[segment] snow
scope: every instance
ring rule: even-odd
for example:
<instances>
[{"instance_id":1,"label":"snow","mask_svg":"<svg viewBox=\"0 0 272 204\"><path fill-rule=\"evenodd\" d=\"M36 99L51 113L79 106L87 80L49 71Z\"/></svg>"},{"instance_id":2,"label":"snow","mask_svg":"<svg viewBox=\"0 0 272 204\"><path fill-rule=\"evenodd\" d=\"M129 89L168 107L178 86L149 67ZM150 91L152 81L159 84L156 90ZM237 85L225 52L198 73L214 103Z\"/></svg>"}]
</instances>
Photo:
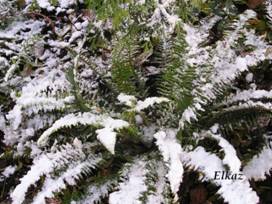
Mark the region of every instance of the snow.
<instances>
[{"instance_id":1,"label":"snow","mask_svg":"<svg viewBox=\"0 0 272 204\"><path fill-rule=\"evenodd\" d=\"M237 92L237 94L232 97L228 100L228 103L231 103L240 101L244 101L246 102L253 99L260 99L264 98L268 99L272 99L272 89L271 91L263 90L256 90L250 89L252 90L245 90Z\"/></svg>"},{"instance_id":2,"label":"snow","mask_svg":"<svg viewBox=\"0 0 272 204\"><path fill-rule=\"evenodd\" d=\"M104 127L103 129L100 129L96 131L98 140L113 154L114 154L114 148L116 140L116 133L112 130L116 129L116 130L129 126L129 124L125 121L118 119L114 119L108 116L104 115L96 115L92 113L88 112L84 112L86 113L73 114L69 114L63 117L56 121L55 122L52 126L43 133L38 140L38 146L42 146L46 145L50 135L62 128L66 127L70 127L80 125L93 125L95 126L100 125Z\"/></svg>"},{"instance_id":3,"label":"snow","mask_svg":"<svg viewBox=\"0 0 272 204\"><path fill-rule=\"evenodd\" d=\"M147 186L145 184L145 172L144 168L145 166L145 162L138 160L132 166L129 171L127 178L129 179L119 184L119 190L114 192L109 195L109 204L122 204L126 203L141 204L142 202L138 200L140 197L142 192L146 191L147 190Z\"/></svg>"},{"instance_id":4,"label":"snow","mask_svg":"<svg viewBox=\"0 0 272 204\"><path fill-rule=\"evenodd\" d=\"M270 21L271 24L272 22L272 2L268 0L266 0L265 3L267 13L267 17Z\"/></svg>"},{"instance_id":5,"label":"snow","mask_svg":"<svg viewBox=\"0 0 272 204\"><path fill-rule=\"evenodd\" d=\"M105 147L107 150L113 154L114 154L114 150L116 141L116 132L114 132L110 129L108 128L104 128L102 129L96 130L97 138Z\"/></svg>"},{"instance_id":6,"label":"snow","mask_svg":"<svg viewBox=\"0 0 272 204\"><path fill-rule=\"evenodd\" d=\"M136 3L136 4L141 5L145 4L146 3L145 0L137 0Z\"/></svg>"},{"instance_id":7,"label":"snow","mask_svg":"<svg viewBox=\"0 0 272 204\"><path fill-rule=\"evenodd\" d=\"M114 129L118 129L116 130L129 126L129 123L120 119L114 119L110 117L105 117L104 119L103 117L102 124L105 128Z\"/></svg>"},{"instance_id":8,"label":"snow","mask_svg":"<svg viewBox=\"0 0 272 204\"><path fill-rule=\"evenodd\" d=\"M58 110L64 109L66 104L71 103L74 101L74 96L69 96L63 99L57 99L53 97L38 97L24 96L17 99L17 106L21 106L21 107L26 109L30 107L32 109L25 111L29 114L27 115L31 115L33 113L37 113L41 110L47 111Z\"/></svg>"},{"instance_id":9,"label":"snow","mask_svg":"<svg viewBox=\"0 0 272 204\"><path fill-rule=\"evenodd\" d=\"M142 110L154 105L154 104L158 104L164 102L169 102L170 100L166 98L162 97L151 97L147 98L143 101L139 100L141 101L138 101L134 109L136 112L140 112Z\"/></svg>"},{"instance_id":10,"label":"snow","mask_svg":"<svg viewBox=\"0 0 272 204\"><path fill-rule=\"evenodd\" d=\"M161 131L157 132L154 136L155 139L156 137L156 144L158 147L162 155L164 160L169 168L169 170L167 175L168 181L169 179L171 189L174 195L175 195L175 199L177 199L177 193L179 189L180 183L182 182L183 174L183 165L181 161L180 160L181 155L182 156L183 152L180 144L177 143L176 138L176 131L171 129L167 129L165 133L165 131Z\"/></svg>"},{"instance_id":11,"label":"snow","mask_svg":"<svg viewBox=\"0 0 272 204\"><path fill-rule=\"evenodd\" d=\"M143 124L143 117L142 119L141 115L137 114L136 116L135 114L135 121L137 125L139 125Z\"/></svg>"},{"instance_id":12,"label":"snow","mask_svg":"<svg viewBox=\"0 0 272 204\"><path fill-rule=\"evenodd\" d=\"M135 96L129 95L123 94L125 93L120 93L117 98L119 101L119 102L128 106L131 107L134 105L137 100Z\"/></svg>"},{"instance_id":13,"label":"snow","mask_svg":"<svg viewBox=\"0 0 272 204\"><path fill-rule=\"evenodd\" d=\"M83 35L82 31L75 31L77 32L73 32L71 38L69 39L69 43L71 43L75 41L75 40L79 38Z\"/></svg>"},{"instance_id":14,"label":"snow","mask_svg":"<svg viewBox=\"0 0 272 204\"><path fill-rule=\"evenodd\" d=\"M40 7L46 9L50 7L51 5L48 0L37 0L37 2L39 6Z\"/></svg>"},{"instance_id":15,"label":"snow","mask_svg":"<svg viewBox=\"0 0 272 204\"><path fill-rule=\"evenodd\" d=\"M83 173L81 173L88 170L86 169L94 169L96 165L100 160L101 162L101 158L97 157L97 158L91 161L88 161L82 162L74 166L69 167L59 178L55 179L48 177L46 179L42 189L38 194L34 197L33 204L46 204L45 199L45 198L49 198L54 197L54 193L56 192L60 192L61 190L65 189L67 184L71 186L73 186L77 184L76 180L77 181L80 178Z\"/></svg>"},{"instance_id":16,"label":"snow","mask_svg":"<svg viewBox=\"0 0 272 204\"><path fill-rule=\"evenodd\" d=\"M158 161L156 170L158 174L157 176L158 176L157 182L155 184L155 192L148 196L147 199L147 204L151 204L166 203L163 194L165 189L166 183L165 175L167 174L166 170L163 164L164 163L159 162Z\"/></svg>"},{"instance_id":17,"label":"snow","mask_svg":"<svg viewBox=\"0 0 272 204\"><path fill-rule=\"evenodd\" d=\"M28 20L26 21L16 21L10 24L5 30L1 30L0 33L0 38L9 39L11 40L20 38L24 39L28 39L31 35L32 36L36 34L39 34L44 24L44 22L36 20ZM20 31L25 30L28 29L30 30L27 32L23 32L21 34ZM20 35L18 34L20 33Z\"/></svg>"},{"instance_id":18,"label":"snow","mask_svg":"<svg viewBox=\"0 0 272 204\"><path fill-rule=\"evenodd\" d=\"M243 168L243 172L247 177L249 179L253 179L257 181L260 180L264 180L266 177L266 175L270 175L270 171L272 168L272 152L271 148L267 147L268 148L264 148L259 154L254 156L250 162Z\"/></svg>"},{"instance_id":19,"label":"snow","mask_svg":"<svg viewBox=\"0 0 272 204\"><path fill-rule=\"evenodd\" d=\"M259 199L256 193L252 189L247 179L240 180L236 180L214 179L215 171L226 171L220 158L218 158L215 154L211 154L205 151L203 147L197 147L194 151L186 153L180 159L195 170L197 170L204 173L204 179L207 179L220 186L218 193L223 197L224 201L230 204L255 204L259 202Z\"/></svg>"},{"instance_id":20,"label":"snow","mask_svg":"<svg viewBox=\"0 0 272 204\"><path fill-rule=\"evenodd\" d=\"M61 41L49 40L48 43L50 46L60 48L64 48L69 47L70 44L67 42Z\"/></svg>"},{"instance_id":21,"label":"snow","mask_svg":"<svg viewBox=\"0 0 272 204\"><path fill-rule=\"evenodd\" d=\"M10 195L14 204L20 204L24 202L25 196L28 190L28 189L31 185L35 185L36 182L40 180L40 177L44 175L48 175L55 170L57 170L70 163L71 163L71 159L80 158L84 156L81 150L82 149L78 149L74 146L68 144L64 146L62 146L61 150L54 153L43 154L38 157L35 158L31 167L31 168L24 177L20 179L20 184L16 186L16 187Z\"/></svg>"},{"instance_id":22,"label":"snow","mask_svg":"<svg viewBox=\"0 0 272 204\"><path fill-rule=\"evenodd\" d=\"M164 97L149 97L142 101L141 100L137 101L136 97L131 95L127 95L123 93L120 93L117 98L121 104L124 104L130 107L132 107L131 111L134 111L139 112L142 110L154 105L154 104L158 104L164 102L169 102L170 100Z\"/></svg>"},{"instance_id":23,"label":"snow","mask_svg":"<svg viewBox=\"0 0 272 204\"><path fill-rule=\"evenodd\" d=\"M12 121L12 125L14 130L18 129L19 125L20 126L22 119L22 113L21 106L15 106L6 116L7 119L11 121Z\"/></svg>"},{"instance_id":24,"label":"snow","mask_svg":"<svg viewBox=\"0 0 272 204\"><path fill-rule=\"evenodd\" d=\"M0 104L0 130L3 130L5 127L6 126L5 122L4 113L3 115L1 108L2 110L2 106Z\"/></svg>"},{"instance_id":25,"label":"snow","mask_svg":"<svg viewBox=\"0 0 272 204\"><path fill-rule=\"evenodd\" d=\"M14 174L15 170L16 172L16 167L18 166L14 166L10 165L11 166L7 166L2 173L3 176L7 178Z\"/></svg>"},{"instance_id":26,"label":"snow","mask_svg":"<svg viewBox=\"0 0 272 204\"><path fill-rule=\"evenodd\" d=\"M20 180L20 184L16 186L16 187L12 193L10 195L13 201L13 204L19 204L23 203L27 191L29 187L37 182L41 176L50 172L53 171L53 164L49 158L45 155L44 155L38 160L34 161L34 164L25 176Z\"/></svg>"},{"instance_id":27,"label":"snow","mask_svg":"<svg viewBox=\"0 0 272 204\"><path fill-rule=\"evenodd\" d=\"M248 73L246 76L246 81L249 83L253 81L253 74L252 73Z\"/></svg>"},{"instance_id":28,"label":"snow","mask_svg":"<svg viewBox=\"0 0 272 204\"><path fill-rule=\"evenodd\" d=\"M153 26L157 24L162 25L164 26L166 33L173 33L174 31L174 29L177 23L181 22L181 20L177 15L169 13L169 11L168 9L173 2L174 4L174 1L170 0L160 1L156 0L155 3L156 3L156 7L153 13L153 14L149 20L148 26L152 27ZM167 23L168 24L162 24L162 23L165 18Z\"/></svg>"},{"instance_id":29,"label":"snow","mask_svg":"<svg viewBox=\"0 0 272 204\"><path fill-rule=\"evenodd\" d=\"M78 202L75 203L77 204L93 204L100 203L98 202L102 200L101 199L107 196L112 188L118 184L117 180L111 179L113 180L108 179L106 182L98 185L96 184L91 184L88 188L87 192L87 196L82 200Z\"/></svg>"},{"instance_id":30,"label":"snow","mask_svg":"<svg viewBox=\"0 0 272 204\"><path fill-rule=\"evenodd\" d=\"M8 70L4 78L4 81L8 81L9 79L9 77L10 79L13 73L14 73L18 66L16 65L18 64L12 64Z\"/></svg>"},{"instance_id":31,"label":"snow","mask_svg":"<svg viewBox=\"0 0 272 204\"><path fill-rule=\"evenodd\" d=\"M154 135L159 128L159 127L154 124L151 124L147 126L143 126L142 128L143 136L143 140L146 144L150 144L152 143L154 139Z\"/></svg>"},{"instance_id":32,"label":"snow","mask_svg":"<svg viewBox=\"0 0 272 204\"><path fill-rule=\"evenodd\" d=\"M240 171L241 166L241 162L236 153L236 151L232 145L224 138L219 134L218 133L217 134L219 125L217 124L215 124L211 129L210 136L218 141L219 141L219 146L222 147L223 150L225 154L223 160L223 164L228 165L233 173L236 173Z\"/></svg>"},{"instance_id":33,"label":"snow","mask_svg":"<svg viewBox=\"0 0 272 204\"><path fill-rule=\"evenodd\" d=\"M10 65L9 64L9 63L6 58L2 57L0 57L0 66L1 70L2 70Z\"/></svg>"},{"instance_id":34,"label":"snow","mask_svg":"<svg viewBox=\"0 0 272 204\"><path fill-rule=\"evenodd\" d=\"M181 127L185 126L184 125L185 120L186 122L191 123L191 119L196 120L197 120L197 117L193 109L194 108L189 107L186 109L185 110L182 115L180 123Z\"/></svg>"},{"instance_id":35,"label":"snow","mask_svg":"<svg viewBox=\"0 0 272 204\"><path fill-rule=\"evenodd\" d=\"M66 9L64 8L68 8L73 5L76 4L76 0L59 0L60 7Z\"/></svg>"}]
</instances>

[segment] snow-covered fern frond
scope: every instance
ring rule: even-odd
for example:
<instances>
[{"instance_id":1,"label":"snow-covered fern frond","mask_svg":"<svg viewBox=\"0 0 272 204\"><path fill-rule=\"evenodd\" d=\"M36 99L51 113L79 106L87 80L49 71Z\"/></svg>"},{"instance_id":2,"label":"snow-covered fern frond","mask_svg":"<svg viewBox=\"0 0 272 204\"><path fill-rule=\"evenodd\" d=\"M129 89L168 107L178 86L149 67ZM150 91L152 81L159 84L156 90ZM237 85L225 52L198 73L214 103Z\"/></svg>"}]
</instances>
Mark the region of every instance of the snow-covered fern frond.
<instances>
[{"instance_id":1,"label":"snow-covered fern frond","mask_svg":"<svg viewBox=\"0 0 272 204\"><path fill-rule=\"evenodd\" d=\"M207 179L211 181L220 186L220 188L217 193L219 193L223 198L225 202L232 204L239 203L243 204L250 203L254 204L258 203L259 199L256 193L251 188L249 183L245 177L241 180L220 180L222 179L215 180L214 178L215 174L213 173L217 171L222 172L227 170L224 168L222 160L215 155L209 153L205 151L203 147L198 147L193 151L186 154L187 157L181 158L188 166L203 173L204 175L202 179L207 180Z\"/></svg>"},{"instance_id":2,"label":"snow-covered fern frond","mask_svg":"<svg viewBox=\"0 0 272 204\"><path fill-rule=\"evenodd\" d=\"M144 160L138 159L137 160L133 162L133 164L129 167L127 175L123 177L123 182L119 183L118 190L113 192L109 196L109 203L112 204L135 203L142 203L138 200L141 196L141 194L147 190L147 187L145 183L145 176L146 172L145 167L146 163Z\"/></svg>"},{"instance_id":3,"label":"snow-covered fern frond","mask_svg":"<svg viewBox=\"0 0 272 204\"><path fill-rule=\"evenodd\" d=\"M223 164L228 166L229 167L231 172L239 172L241 167L241 162L237 155L235 150L233 146L224 138L218 133L218 124L215 124L212 128L211 126L211 130L204 133L218 141L218 145L221 147L224 152Z\"/></svg>"},{"instance_id":4,"label":"snow-covered fern frond","mask_svg":"<svg viewBox=\"0 0 272 204\"><path fill-rule=\"evenodd\" d=\"M50 177L45 180L44 183L43 187L36 197L34 197L33 204L46 204L45 199L45 198L49 198L54 197L54 193L60 192L69 186L74 186L77 184L77 180L80 180L84 174L88 175L91 170L95 168L99 161L101 161L101 157L100 159L96 154L94 158L94 156L92 157L88 156L88 158L84 161L72 166L69 166L67 170L59 177L55 179L50 178Z\"/></svg>"},{"instance_id":5,"label":"snow-covered fern frond","mask_svg":"<svg viewBox=\"0 0 272 204\"><path fill-rule=\"evenodd\" d=\"M202 76L203 80L199 82L196 82L198 86L196 90L193 95L192 105L184 111L181 117L180 124L181 129L186 122L190 123L198 118L196 113L201 114L201 112L205 112L205 108L211 101L215 100L224 94L225 90L233 81L237 77L243 72L247 70L251 66L255 66L263 59L269 59L272 57L266 54L270 46L259 37L255 35L254 31L246 29L245 27L248 23L248 20L255 17L256 15L253 11L248 10L241 14L238 20L231 25L235 30L226 34L223 40L216 42L216 48L212 52L212 57L210 57L209 64L206 63L208 58L206 55L210 48L211 47L207 47L206 52L204 52L203 57L206 57L201 66L213 66L213 71L211 75L206 75L213 79L211 83L208 83L205 79L205 75ZM252 51L252 53L245 55L247 56L237 55L231 48L240 38L241 34L245 36L244 45L250 45L256 47L256 49ZM191 30L187 28L188 32ZM201 65L199 64L195 62L199 66ZM201 70L200 73L204 73Z\"/></svg>"},{"instance_id":6,"label":"snow-covered fern frond","mask_svg":"<svg viewBox=\"0 0 272 204\"><path fill-rule=\"evenodd\" d=\"M128 95L121 93L117 98L120 102L121 103L126 105L130 107L131 107L131 111L139 112L149 107L151 107L156 104L159 104L165 102L169 102L170 100L164 97L151 97L147 98L143 101L139 100L138 102L136 98L137 97L131 96L133 95Z\"/></svg>"},{"instance_id":7,"label":"snow-covered fern frond","mask_svg":"<svg viewBox=\"0 0 272 204\"><path fill-rule=\"evenodd\" d=\"M271 121L272 109L271 72L272 55L271 36L271 1L223 1L139 0L135 1L89 0L15 0L7 1L0 0L0 198L0 202L18 204L28 203L41 204L53 203L94 204L100 203L119 204L217 203L244 204L272 203L267 186L271 178ZM194 202L194 198L201 198L199 202Z\"/></svg>"},{"instance_id":8,"label":"snow-covered fern frond","mask_svg":"<svg viewBox=\"0 0 272 204\"><path fill-rule=\"evenodd\" d=\"M70 164L73 160L77 161L77 159L84 159L85 156L80 147L77 147L73 145L67 144L65 145L60 147L59 150L45 154L41 155L38 157L34 159L33 164L31 168L23 178L21 178L20 184L16 186L14 190L11 194L11 198L13 199L14 203L22 203L25 197L27 191L31 185L35 185L41 178L43 176L48 176L55 171L60 169Z\"/></svg>"},{"instance_id":9,"label":"snow-covered fern frond","mask_svg":"<svg viewBox=\"0 0 272 204\"><path fill-rule=\"evenodd\" d=\"M167 176L167 170L164 165L163 162L160 162L154 161L155 164L150 164L150 168L152 169L149 169L150 173L154 173L152 175L148 174L147 175L147 185L151 186L152 191L151 192L149 191L147 196L146 197L146 201L148 204L157 203L166 203L170 202L170 200L167 194L167 188L169 188L169 185L167 184L167 180L165 176L166 174ZM157 169L156 174L153 170L153 169ZM151 178L148 177L150 176Z\"/></svg>"},{"instance_id":10,"label":"snow-covered fern frond","mask_svg":"<svg viewBox=\"0 0 272 204\"><path fill-rule=\"evenodd\" d=\"M183 173L183 165L180 160L180 157L182 157L183 151L180 144L177 142L175 137L176 135L176 131L174 130L169 129L169 130L157 132L153 137L157 139L156 143L163 157L164 161L168 167L169 169L167 175L168 181L169 179L171 189L173 193L174 195L175 193L175 198L177 201L177 193L179 189L180 184L182 183Z\"/></svg>"},{"instance_id":11,"label":"snow-covered fern frond","mask_svg":"<svg viewBox=\"0 0 272 204\"><path fill-rule=\"evenodd\" d=\"M101 200L109 195L110 191L112 191L113 188L118 185L118 180L116 179L106 179L108 180L104 182L99 184L93 184L88 187L86 195L84 198L84 199L77 201L73 201L77 204L93 204L101 202Z\"/></svg>"},{"instance_id":12,"label":"snow-covered fern frond","mask_svg":"<svg viewBox=\"0 0 272 204\"><path fill-rule=\"evenodd\" d=\"M250 100L266 100L271 101L272 99L272 91L262 90L256 90L250 89L252 90L245 90L237 92L236 94L229 99L228 98L227 103L233 103L246 102Z\"/></svg>"},{"instance_id":13,"label":"snow-covered fern frond","mask_svg":"<svg viewBox=\"0 0 272 204\"><path fill-rule=\"evenodd\" d=\"M265 2L266 7L267 17L269 20L270 26L272 26L272 5L271 1L267 0Z\"/></svg>"},{"instance_id":14,"label":"snow-covered fern frond","mask_svg":"<svg viewBox=\"0 0 272 204\"><path fill-rule=\"evenodd\" d=\"M272 168L271 162L272 160L272 152L271 148L267 147L265 147L259 154L254 156L251 161L248 162L243 169L243 173L245 174L248 179L253 179L257 181L260 180L264 180L266 177L266 175L270 175L270 172Z\"/></svg>"},{"instance_id":15,"label":"snow-covered fern frond","mask_svg":"<svg viewBox=\"0 0 272 204\"><path fill-rule=\"evenodd\" d=\"M55 121L55 123L41 135L38 141L39 146L44 146L48 142L49 138L50 135L62 128L75 126L82 125L102 126L104 128L100 129L95 130L97 134L97 138L113 155L114 153L114 149L116 141L116 132L113 131L116 130L129 126L127 125L130 125L126 122L122 120L118 119L114 119L106 115L99 115L88 112L85 113L73 114L66 115L65 117L58 119L60 120Z\"/></svg>"}]
</instances>

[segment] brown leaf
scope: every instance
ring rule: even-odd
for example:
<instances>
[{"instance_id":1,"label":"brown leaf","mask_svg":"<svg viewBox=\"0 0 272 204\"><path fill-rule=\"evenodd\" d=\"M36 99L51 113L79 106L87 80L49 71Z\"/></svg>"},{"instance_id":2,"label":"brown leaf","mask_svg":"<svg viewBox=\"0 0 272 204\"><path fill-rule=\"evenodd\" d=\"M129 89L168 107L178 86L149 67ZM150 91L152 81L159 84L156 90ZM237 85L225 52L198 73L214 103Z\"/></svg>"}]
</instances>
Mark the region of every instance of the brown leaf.
<instances>
[{"instance_id":1,"label":"brown leaf","mask_svg":"<svg viewBox=\"0 0 272 204\"><path fill-rule=\"evenodd\" d=\"M56 198L45 198L46 204L62 204L60 200Z\"/></svg>"},{"instance_id":2,"label":"brown leaf","mask_svg":"<svg viewBox=\"0 0 272 204\"><path fill-rule=\"evenodd\" d=\"M17 2L16 2L18 7L21 8L25 7L26 3L25 0L17 0Z\"/></svg>"},{"instance_id":3,"label":"brown leaf","mask_svg":"<svg viewBox=\"0 0 272 204\"><path fill-rule=\"evenodd\" d=\"M200 184L198 185L190 191L190 202L191 200L190 204L202 204L206 202L207 198L207 191L203 184Z\"/></svg>"},{"instance_id":4,"label":"brown leaf","mask_svg":"<svg viewBox=\"0 0 272 204\"><path fill-rule=\"evenodd\" d=\"M247 3L249 8L253 9L261 5L264 1L265 0L248 0L248 2Z\"/></svg>"}]
</instances>

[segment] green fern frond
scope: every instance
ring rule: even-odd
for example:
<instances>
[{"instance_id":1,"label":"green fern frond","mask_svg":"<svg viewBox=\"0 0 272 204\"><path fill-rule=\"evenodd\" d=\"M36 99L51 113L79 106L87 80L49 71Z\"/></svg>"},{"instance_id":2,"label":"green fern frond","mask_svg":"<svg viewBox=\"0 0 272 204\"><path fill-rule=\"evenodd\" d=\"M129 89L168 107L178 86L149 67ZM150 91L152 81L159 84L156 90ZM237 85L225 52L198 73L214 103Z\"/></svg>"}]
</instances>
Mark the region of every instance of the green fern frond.
<instances>
[{"instance_id":1,"label":"green fern frond","mask_svg":"<svg viewBox=\"0 0 272 204\"><path fill-rule=\"evenodd\" d=\"M214 123L218 123L224 125L234 125L240 123L245 123L249 125L257 124L257 119L261 117L272 117L272 110L261 106L256 105L258 106L239 107L241 106L226 108L216 112L213 112L208 115L198 122L202 124L207 127L213 125Z\"/></svg>"},{"instance_id":2,"label":"green fern frond","mask_svg":"<svg viewBox=\"0 0 272 204\"><path fill-rule=\"evenodd\" d=\"M86 104L86 103L82 96L80 92L80 88L78 84L75 80L74 70L75 69L71 68L67 70L66 77L68 81L69 81L72 87L71 91L73 96L75 97L75 102L76 106L80 111L85 112L89 111L90 109Z\"/></svg>"},{"instance_id":3,"label":"green fern frond","mask_svg":"<svg viewBox=\"0 0 272 204\"><path fill-rule=\"evenodd\" d=\"M196 79L196 71L195 67L189 66L186 61L184 57L186 50L186 43L184 39L184 36L180 31L175 38L173 38L172 46L170 46L169 56L172 58L168 59L169 63L166 63L166 67L164 67L165 71L162 77L162 81L159 89L161 94L173 100L177 105L178 111L181 112L187 108L188 106L192 104L193 97L192 92L194 88L193 80Z\"/></svg>"}]
</instances>

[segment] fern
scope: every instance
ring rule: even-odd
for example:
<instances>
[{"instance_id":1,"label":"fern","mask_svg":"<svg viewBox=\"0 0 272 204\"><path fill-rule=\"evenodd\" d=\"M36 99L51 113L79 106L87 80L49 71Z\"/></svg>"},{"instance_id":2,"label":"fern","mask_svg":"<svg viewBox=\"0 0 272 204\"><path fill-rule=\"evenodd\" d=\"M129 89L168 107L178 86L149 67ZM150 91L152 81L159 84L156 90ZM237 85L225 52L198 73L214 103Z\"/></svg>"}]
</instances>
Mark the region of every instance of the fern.
<instances>
[{"instance_id":1,"label":"fern","mask_svg":"<svg viewBox=\"0 0 272 204\"><path fill-rule=\"evenodd\" d=\"M68 1L64 0L38 1L26 1L13 12L9 2L0 6L0 15L15 12L21 17L12 17L13 23L1 28L0 33L0 172L1 202L18 204L55 202L84 204L91 203L151 203L190 203L196 196L198 182L203 184L203 194L207 194L201 203L217 203L223 201L230 204L243 203L269 203L267 193L263 186L270 180L271 162L271 83L269 79L271 61L270 24L270 2L266 2L251 10L252 5L242 1L228 1L130 0ZM217 171L241 174L242 179L215 179ZM259 22L268 25L260 29Z\"/></svg>"}]
</instances>

